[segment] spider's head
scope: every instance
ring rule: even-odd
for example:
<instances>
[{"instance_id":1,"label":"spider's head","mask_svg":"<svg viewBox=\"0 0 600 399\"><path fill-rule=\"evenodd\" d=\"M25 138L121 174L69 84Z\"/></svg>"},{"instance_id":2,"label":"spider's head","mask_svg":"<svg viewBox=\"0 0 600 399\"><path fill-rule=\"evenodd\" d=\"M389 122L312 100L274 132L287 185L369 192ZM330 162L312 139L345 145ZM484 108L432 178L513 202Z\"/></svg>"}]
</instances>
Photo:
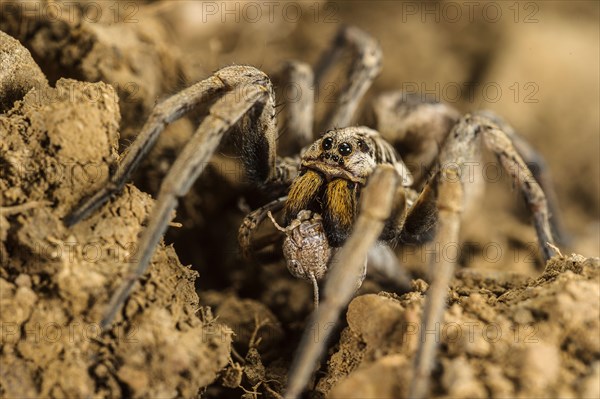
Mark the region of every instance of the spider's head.
<instances>
[{"instance_id":1,"label":"spider's head","mask_svg":"<svg viewBox=\"0 0 600 399\"><path fill-rule=\"evenodd\" d=\"M409 185L410 174L393 149L377 132L366 127L349 127L347 128L329 130L306 150L302 156L300 174L292 183L285 206L285 222L289 223L303 210L307 209L321 214L326 234L330 244L335 247L341 246L350 232L357 212L361 188L365 185L369 176L378 164L383 163L395 164L401 176L405 176Z\"/></svg>"},{"instance_id":2,"label":"spider's head","mask_svg":"<svg viewBox=\"0 0 600 399\"><path fill-rule=\"evenodd\" d=\"M373 140L373 136L376 132L364 127L352 127L348 128L329 130L306 150L302 157L302 170L310 169L320 174L328 182L338 177L364 186L367 178L374 169L377 163L375 153L376 145Z\"/></svg>"}]
</instances>

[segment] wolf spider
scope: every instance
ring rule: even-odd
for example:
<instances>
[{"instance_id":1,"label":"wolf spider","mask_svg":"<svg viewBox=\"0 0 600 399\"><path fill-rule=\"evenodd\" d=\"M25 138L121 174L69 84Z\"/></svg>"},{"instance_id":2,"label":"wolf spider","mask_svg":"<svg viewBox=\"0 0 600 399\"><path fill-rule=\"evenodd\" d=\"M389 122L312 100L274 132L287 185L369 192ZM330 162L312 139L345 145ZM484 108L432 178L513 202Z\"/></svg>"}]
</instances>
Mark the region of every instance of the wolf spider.
<instances>
[{"instance_id":1,"label":"wolf spider","mask_svg":"<svg viewBox=\"0 0 600 399\"><path fill-rule=\"evenodd\" d=\"M370 116L376 130L363 126L351 126L359 102L381 69L381 50L375 40L356 28L344 28L336 37L331 47L322 55L314 74L308 65L297 62L287 63L283 81L294 82L305 94L311 92L343 54L350 54L351 62L337 101L319 126L324 134L313 143L313 97L308 95L287 104L285 122L289 133L288 145L300 153L284 159L276 154L277 128L273 85L265 73L251 66L229 66L158 104L105 187L79 205L64 221L68 226L76 223L101 206L120 190L166 126L196 108L208 110L195 132L175 161L161 186L156 203L139 243L140 258L111 298L101 326L108 327L127 299L136 282L146 271L155 248L167 228L179 198L185 195L201 173L226 133L232 130L241 142L240 151L247 175L266 192L273 187L288 187L287 196L276 199L248 215L240 228L239 239L244 253L251 253L254 231L268 216L285 235L284 250L288 267L295 276L312 280L315 291L315 306L318 302L318 280L325 276L324 300L313 313L311 322L320 325L335 322L364 279L367 255L376 242L422 242L433 238L441 246L457 242L462 213L476 184L471 184L465 172L470 162L479 162L482 145L494 154L520 189L532 214L541 252L546 261L555 249L549 209L554 204L547 200L541 185L549 189L543 168L536 168L537 176L533 175L525 161L542 166L541 158L502 120L490 113L480 112L461 116L447 105L419 101L401 93L384 94L372 104ZM297 397L305 387L325 347L326 337L317 341L306 330L291 368L286 397ZM453 274L455 260L442 258L435 268L425 304L422 332L429 330L442 318L448 284ZM410 397L426 397L437 343L422 338L416 355ZM390 142L407 151L407 159L430 167L427 174L417 175L423 184L419 192L412 188L415 180ZM271 213L282 210L284 227L279 226Z\"/></svg>"}]
</instances>

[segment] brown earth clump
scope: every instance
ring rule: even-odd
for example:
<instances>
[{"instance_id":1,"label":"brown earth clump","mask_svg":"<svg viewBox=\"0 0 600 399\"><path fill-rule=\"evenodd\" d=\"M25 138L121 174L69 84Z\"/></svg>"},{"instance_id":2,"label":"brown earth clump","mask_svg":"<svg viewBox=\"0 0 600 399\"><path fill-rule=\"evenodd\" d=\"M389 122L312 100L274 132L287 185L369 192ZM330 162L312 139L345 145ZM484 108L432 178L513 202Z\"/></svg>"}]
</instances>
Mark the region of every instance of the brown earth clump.
<instances>
[{"instance_id":1,"label":"brown earth clump","mask_svg":"<svg viewBox=\"0 0 600 399\"><path fill-rule=\"evenodd\" d=\"M86 220L70 229L64 227L61 218L83 198L106 182L110 168L116 163L120 116L117 95L111 85L59 79L53 88L47 86L39 68L18 42L0 33L2 63L9 58L16 72L12 80L2 80L15 105L0 117L0 290L2 334L0 358L0 397L191 397L215 379L218 371L227 364L232 332L201 309L194 285L198 273L181 265L172 247L161 244L154 255L151 270L111 329L101 332L99 323L109 297L136 258L135 243L154 201L130 184L116 199Z\"/></svg>"}]
</instances>

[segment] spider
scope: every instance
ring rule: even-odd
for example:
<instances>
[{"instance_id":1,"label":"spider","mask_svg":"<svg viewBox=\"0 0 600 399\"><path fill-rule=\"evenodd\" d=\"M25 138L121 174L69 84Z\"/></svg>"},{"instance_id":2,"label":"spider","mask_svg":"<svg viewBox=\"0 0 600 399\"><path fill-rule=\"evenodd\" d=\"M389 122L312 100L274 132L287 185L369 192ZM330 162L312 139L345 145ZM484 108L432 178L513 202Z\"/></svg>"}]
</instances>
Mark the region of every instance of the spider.
<instances>
[{"instance_id":1,"label":"spider","mask_svg":"<svg viewBox=\"0 0 600 399\"><path fill-rule=\"evenodd\" d=\"M376 242L421 242L433 239L441 246L457 242L461 216L476 186L469 181L467 167L478 162L483 146L493 153L521 191L532 214L543 258L547 261L555 248L553 235L559 223L549 217L553 206L552 196L546 199L544 189L552 193L539 155L500 118L488 112L478 112L461 116L448 105L424 102L401 93L388 93L375 99L368 115L374 128L351 125L360 101L381 69L381 49L375 40L357 28L348 27L341 30L321 58L314 72L305 64L296 61L286 64L284 80L296 83L303 93L311 93L346 51L352 60L336 103L320 123L321 136L313 144L313 98L306 96L287 105L285 121L289 132L289 146L300 153L286 158L276 155L277 128L273 85L266 74L251 66L228 66L157 105L104 188L84 201L65 218L65 223L70 226L92 213L119 192L166 125L198 107L208 110L194 134L175 161L161 186L156 203L139 243L140 258L111 298L101 327L108 328L127 299L136 282L146 271L155 248L166 229L180 197L184 196L202 172L224 136L230 131L239 140L242 160L249 178L267 193L274 187L284 187L287 194L250 213L240 227L239 240L244 253L251 253L254 233L267 217L286 235L283 246L288 268L294 276L308 279L313 283L316 307L318 303L318 281L324 278L324 300L313 313L310 325L335 322L364 279L369 251ZM325 347L326 339L313 340L310 331L305 331L291 368L286 393L287 398L297 397L305 387ZM447 287L454 270L455 260L440 257L427 295L423 316L424 332L442 317ZM422 338L416 358L410 397L426 397L437 343ZM406 157L427 167L413 176L394 147L407 151ZM272 213L283 210L282 227ZM533 174L526 161L538 166ZM416 179L421 181L422 188L417 191Z\"/></svg>"}]
</instances>

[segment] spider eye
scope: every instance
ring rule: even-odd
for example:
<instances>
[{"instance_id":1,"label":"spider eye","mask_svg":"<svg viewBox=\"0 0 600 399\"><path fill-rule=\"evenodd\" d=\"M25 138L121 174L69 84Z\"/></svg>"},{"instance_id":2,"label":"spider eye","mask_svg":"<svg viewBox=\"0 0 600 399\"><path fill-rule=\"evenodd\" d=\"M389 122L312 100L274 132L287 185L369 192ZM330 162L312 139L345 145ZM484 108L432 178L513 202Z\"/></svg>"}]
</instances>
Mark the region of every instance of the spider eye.
<instances>
[{"instance_id":1,"label":"spider eye","mask_svg":"<svg viewBox=\"0 0 600 399\"><path fill-rule=\"evenodd\" d=\"M341 143L338 147L338 150L341 155L344 156L350 155L352 152L352 147L349 143L343 142L345 143Z\"/></svg>"},{"instance_id":2,"label":"spider eye","mask_svg":"<svg viewBox=\"0 0 600 399\"><path fill-rule=\"evenodd\" d=\"M322 149L325 150L330 150L332 147L333 142L333 138L329 137L325 138L324 138L322 142Z\"/></svg>"},{"instance_id":3,"label":"spider eye","mask_svg":"<svg viewBox=\"0 0 600 399\"><path fill-rule=\"evenodd\" d=\"M367 152L369 151L369 147L364 140L363 141L362 139L358 141L358 145L361 151L366 152Z\"/></svg>"}]
</instances>

